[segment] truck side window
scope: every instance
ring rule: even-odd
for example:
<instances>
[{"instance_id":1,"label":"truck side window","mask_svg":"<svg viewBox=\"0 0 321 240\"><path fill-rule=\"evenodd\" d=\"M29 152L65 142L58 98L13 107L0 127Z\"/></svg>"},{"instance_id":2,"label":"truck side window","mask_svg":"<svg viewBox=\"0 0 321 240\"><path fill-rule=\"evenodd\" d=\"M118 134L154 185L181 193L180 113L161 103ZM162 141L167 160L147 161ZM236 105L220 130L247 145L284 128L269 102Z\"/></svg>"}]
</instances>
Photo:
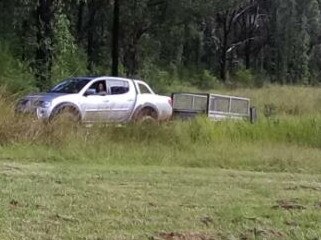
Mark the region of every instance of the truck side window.
<instances>
[{"instance_id":1,"label":"truck side window","mask_svg":"<svg viewBox=\"0 0 321 240\"><path fill-rule=\"evenodd\" d=\"M94 94L96 95L107 95L107 93L106 82L104 81L98 81L94 83L88 88L96 93Z\"/></svg>"},{"instance_id":2,"label":"truck side window","mask_svg":"<svg viewBox=\"0 0 321 240\"><path fill-rule=\"evenodd\" d=\"M138 84L140 91L140 93L143 94L151 94L152 92L143 84L138 83L140 84Z\"/></svg>"},{"instance_id":3,"label":"truck side window","mask_svg":"<svg viewBox=\"0 0 321 240\"><path fill-rule=\"evenodd\" d=\"M125 94L129 92L129 83L127 81L117 80L109 80L107 83L110 90L111 95L116 95Z\"/></svg>"}]
</instances>

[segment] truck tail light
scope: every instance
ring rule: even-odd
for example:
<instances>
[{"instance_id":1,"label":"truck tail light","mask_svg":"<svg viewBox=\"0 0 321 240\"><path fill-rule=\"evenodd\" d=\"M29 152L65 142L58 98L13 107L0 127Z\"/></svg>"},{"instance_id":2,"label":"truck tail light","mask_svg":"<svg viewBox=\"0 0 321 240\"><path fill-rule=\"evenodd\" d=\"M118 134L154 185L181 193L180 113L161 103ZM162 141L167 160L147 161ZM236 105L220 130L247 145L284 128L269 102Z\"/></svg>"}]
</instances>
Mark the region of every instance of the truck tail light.
<instances>
[{"instance_id":1,"label":"truck tail light","mask_svg":"<svg viewBox=\"0 0 321 240\"><path fill-rule=\"evenodd\" d=\"M172 106L173 106L173 102L171 98L169 98L168 101L169 105Z\"/></svg>"}]
</instances>

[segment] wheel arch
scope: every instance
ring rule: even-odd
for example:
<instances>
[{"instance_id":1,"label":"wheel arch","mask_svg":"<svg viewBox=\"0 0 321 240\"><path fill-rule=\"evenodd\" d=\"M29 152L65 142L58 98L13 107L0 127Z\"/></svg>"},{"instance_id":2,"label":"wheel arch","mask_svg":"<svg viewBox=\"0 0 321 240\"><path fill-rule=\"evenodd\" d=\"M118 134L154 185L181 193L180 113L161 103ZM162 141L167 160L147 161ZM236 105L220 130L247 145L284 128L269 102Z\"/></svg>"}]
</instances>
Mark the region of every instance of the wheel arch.
<instances>
[{"instance_id":1,"label":"wheel arch","mask_svg":"<svg viewBox=\"0 0 321 240\"><path fill-rule=\"evenodd\" d=\"M60 110L63 108L68 107L74 108L79 114L81 119L82 117L82 116L81 112L79 108L76 104L69 102L64 102L57 104L53 109L50 114L49 119L52 119L58 112Z\"/></svg>"},{"instance_id":2,"label":"wheel arch","mask_svg":"<svg viewBox=\"0 0 321 240\"><path fill-rule=\"evenodd\" d=\"M155 117L158 121L159 116L159 112L157 107L156 106L156 105L148 103L149 104L144 104L137 107L132 116L132 120L133 120L137 119L138 115L143 111L146 110L150 110L155 113Z\"/></svg>"}]
</instances>

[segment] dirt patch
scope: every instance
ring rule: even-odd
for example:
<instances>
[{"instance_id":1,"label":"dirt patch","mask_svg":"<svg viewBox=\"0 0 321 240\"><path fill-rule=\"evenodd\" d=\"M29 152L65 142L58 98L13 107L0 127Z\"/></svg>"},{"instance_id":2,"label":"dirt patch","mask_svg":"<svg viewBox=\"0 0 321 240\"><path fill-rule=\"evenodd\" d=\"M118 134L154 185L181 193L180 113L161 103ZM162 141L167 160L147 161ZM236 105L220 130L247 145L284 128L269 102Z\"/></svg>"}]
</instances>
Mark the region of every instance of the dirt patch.
<instances>
[{"instance_id":1,"label":"dirt patch","mask_svg":"<svg viewBox=\"0 0 321 240\"><path fill-rule=\"evenodd\" d=\"M6 164L5 163L2 167L3 170L8 171L20 171L23 170L19 167L11 165Z\"/></svg>"},{"instance_id":2,"label":"dirt patch","mask_svg":"<svg viewBox=\"0 0 321 240\"><path fill-rule=\"evenodd\" d=\"M13 165L7 164L2 164L4 165L0 165L0 174L7 176L13 175L14 174L18 174L22 172L22 169L19 167Z\"/></svg>"},{"instance_id":3,"label":"dirt patch","mask_svg":"<svg viewBox=\"0 0 321 240\"><path fill-rule=\"evenodd\" d=\"M149 201L148 206L153 207L157 207L157 204L153 203L154 202L150 202Z\"/></svg>"},{"instance_id":4,"label":"dirt patch","mask_svg":"<svg viewBox=\"0 0 321 240\"><path fill-rule=\"evenodd\" d=\"M71 216L65 216L58 214L54 214L56 215L50 216L51 221L52 220L59 221L59 220L67 222L79 222L79 220L75 218L74 218Z\"/></svg>"},{"instance_id":5,"label":"dirt patch","mask_svg":"<svg viewBox=\"0 0 321 240\"><path fill-rule=\"evenodd\" d=\"M288 220L284 222L285 225L295 227L299 226L299 224L297 222Z\"/></svg>"},{"instance_id":6,"label":"dirt patch","mask_svg":"<svg viewBox=\"0 0 321 240\"><path fill-rule=\"evenodd\" d=\"M9 203L11 208L17 208L19 203L18 201L13 199L13 201L12 199Z\"/></svg>"},{"instance_id":7,"label":"dirt patch","mask_svg":"<svg viewBox=\"0 0 321 240\"><path fill-rule=\"evenodd\" d=\"M213 219L212 218L208 216L203 216L205 217L200 218L200 221L208 227L209 225L213 223Z\"/></svg>"},{"instance_id":8,"label":"dirt patch","mask_svg":"<svg viewBox=\"0 0 321 240\"><path fill-rule=\"evenodd\" d=\"M9 203L9 207L12 209L24 208L28 208L29 206L29 204L28 203L20 202L16 201L18 200L12 199Z\"/></svg>"},{"instance_id":9,"label":"dirt patch","mask_svg":"<svg viewBox=\"0 0 321 240\"><path fill-rule=\"evenodd\" d=\"M279 209L294 210L303 210L307 208L305 206L298 203L297 200L279 200L278 202L277 200L277 205L275 205L271 208L275 209Z\"/></svg>"},{"instance_id":10,"label":"dirt patch","mask_svg":"<svg viewBox=\"0 0 321 240\"><path fill-rule=\"evenodd\" d=\"M293 186L285 188L285 190L291 191L300 190L300 189L305 190L317 191L321 191L321 187L314 186L300 185L298 186Z\"/></svg>"},{"instance_id":11,"label":"dirt patch","mask_svg":"<svg viewBox=\"0 0 321 240\"><path fill-rule=\"evenodd\" d=\"M218 238L211 236L199 233L176 233L173 232L169 233L160 233L155 236L151 237L150 240L217 240Z\"/></svg>"},{"instance_id":12,"label":"dirt patch","mask_svg":"<svg viewBox=\"0 0 321 240\"><path fill-rule=\"evenodd\" d=\"M315 203L315 208L320 209L321 209L321 201Z\"/></svg>"},{"instance_id":13,"label":"dirt patch","mask_svg":"<svg viewBox=\"0 0 321 240\"><path fill-rule=\"evenodd\" d=\"M240 239L243 240L255 239L259 237L261 238L268 239L283 239L287 237L286 234L283 233L277 230L271 229L259 229L255 228L253 229L249 229L240 235Z\"/></svg>"}]
</instances>

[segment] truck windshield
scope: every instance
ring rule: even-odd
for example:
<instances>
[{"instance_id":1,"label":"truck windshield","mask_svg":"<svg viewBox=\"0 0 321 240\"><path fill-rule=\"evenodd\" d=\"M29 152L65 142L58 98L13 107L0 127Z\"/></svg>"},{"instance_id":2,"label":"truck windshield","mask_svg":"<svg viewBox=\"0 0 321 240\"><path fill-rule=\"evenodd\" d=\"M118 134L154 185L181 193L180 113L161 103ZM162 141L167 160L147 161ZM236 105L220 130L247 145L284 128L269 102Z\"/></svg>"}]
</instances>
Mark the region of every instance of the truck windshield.
<instances>
[{"instance_id":1,"label":"truck windshield","mask_svg":"<svg viewBox=\"0 0 321 240\"><path fill-rule=\"evenodd\" d=\"M65 94L79 93L83 88L85 86L90 82L90 79L69 79L60 83L54 87L48 92L51 93L67 93Z\"/></svg>"}]
</instances>

